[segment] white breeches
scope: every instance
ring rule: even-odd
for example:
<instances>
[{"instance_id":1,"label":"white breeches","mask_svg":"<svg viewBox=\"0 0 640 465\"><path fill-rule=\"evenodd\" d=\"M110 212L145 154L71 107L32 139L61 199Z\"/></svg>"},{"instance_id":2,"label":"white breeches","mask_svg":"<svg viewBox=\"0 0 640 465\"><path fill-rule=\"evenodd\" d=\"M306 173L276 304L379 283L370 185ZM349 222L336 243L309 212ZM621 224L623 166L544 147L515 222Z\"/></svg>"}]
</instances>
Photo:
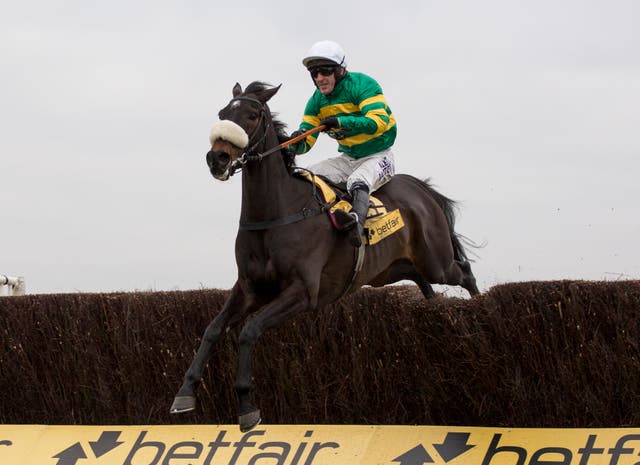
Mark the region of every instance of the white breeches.
<instances>
[{"instance_id":1,"label":"white breeches","mask_svg":"<svg viewBox=\"0 0 640 465\"><path fill-rule=\"evenodd\" d=\"M388 149L359 159L355 159L345 154L340 154L339 156L327 159L313 165L308 168L313 173L324 176L334 183L338 184L346 182L347 191L351 191L351 187L355 184L361 183L366 185L369 189L369 192L373 192L389 181L395 173L394 156L392 150Z\"/></svg>"}]
</instances>

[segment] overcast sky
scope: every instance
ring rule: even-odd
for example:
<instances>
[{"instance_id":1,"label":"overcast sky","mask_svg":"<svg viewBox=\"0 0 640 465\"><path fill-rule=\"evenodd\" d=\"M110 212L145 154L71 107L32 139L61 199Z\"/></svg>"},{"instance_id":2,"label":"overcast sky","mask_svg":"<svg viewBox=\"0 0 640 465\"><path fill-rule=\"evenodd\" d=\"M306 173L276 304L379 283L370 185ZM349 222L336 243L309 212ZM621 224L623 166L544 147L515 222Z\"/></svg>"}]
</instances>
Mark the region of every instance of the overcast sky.
<instances>
[{"instance_id":1,"label":"overcast sky","mask_svg":"<svg viewBox=\"0 0 640 465\"><path fill-rule=\"evenodd\" d=\"M0 273L26 277L27 292L38 293L231 288L237 276L233 250L240 205L240 175L225 183L212 179L205 165L209 129L230 98L233 84L260 80L283 85L269 106L294 131L314 86L300 61L313 41L328 39L338 41L346 51L350 69L372 75L381 85L399 124L395 148L397 171L431 179L442 193L461 202L457 230L484 246L473 267L481 290L510 281L570 279L605 280L640 279L640 219L638 215L640 154L640 2L632 0L444 0L299 3L288 0L278 2L152 1L23 0L3 2L0 32ZM335 144L325 139L297 162L303 167L334 154Z\"/></svg>"}]
</instances>

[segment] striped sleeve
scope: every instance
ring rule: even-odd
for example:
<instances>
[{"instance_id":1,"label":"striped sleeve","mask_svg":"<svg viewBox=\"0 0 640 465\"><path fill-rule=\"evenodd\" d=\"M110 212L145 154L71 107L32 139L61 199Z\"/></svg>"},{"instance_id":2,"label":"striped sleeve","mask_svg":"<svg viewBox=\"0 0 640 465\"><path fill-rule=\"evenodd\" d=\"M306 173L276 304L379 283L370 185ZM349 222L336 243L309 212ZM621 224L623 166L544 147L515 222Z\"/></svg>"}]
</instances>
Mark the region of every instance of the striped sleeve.
<instances>
[{"instance_id":1,"label":"striped sleeve","mask_svg":"<svg viewBox=\"0 0 640 465\"><path fill-rule=\"evenodd\" d=\"M306 131L318 126L320 122L319 110L319 106L315 98L315 93L307 103L299 130ZM303 154L308 152L315 144L317 140L318 134L317 132L306 137L303 144L298 144L297 154Z\"/></svg>"},{"instance_id":2,"label":"striped sleeve","mask_svg":"<svg viewBox=\"0 0 640 465\"><path fill-rule=\"evenodd\" d=\"M361 116L344 116L339 119L343 127L353 134L375 134L384 132L388 127L391 120L390 111L385 98L379 85L372 78L366 78L361 89L359 95L355 96L353 101L357 104Z\"/></svg>"}]
</instances>

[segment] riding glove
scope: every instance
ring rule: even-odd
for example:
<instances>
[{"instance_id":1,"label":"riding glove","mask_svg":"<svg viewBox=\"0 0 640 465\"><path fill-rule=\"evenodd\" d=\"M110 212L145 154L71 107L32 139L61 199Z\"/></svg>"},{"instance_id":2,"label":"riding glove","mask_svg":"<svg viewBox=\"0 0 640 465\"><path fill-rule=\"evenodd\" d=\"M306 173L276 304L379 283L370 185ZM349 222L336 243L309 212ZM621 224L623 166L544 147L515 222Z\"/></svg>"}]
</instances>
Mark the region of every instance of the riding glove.
<instances>
[{"instance_id":1,"label":"riding glove","mask_svg":"<svg viewBox=\"0 0 640 465\"><path fill-rule=\"evenodd\" d=\"M297 153L301 147L303 147L305 143L305 139L301 139L300 141L293 143L289 146L294 153ZM297 130L292 133L291 134L289 138L292 139L299 136L305 132L302 130Z\"/></svg>"},{"instance_id":2,"label":"riding glove","mask_svg":"<svg viewBox=\"0 0 640 465\"><path fill-rule=\"evenodd\" d=\"M324 132L332 138L337 140L341 140L345 138L345 129L341 127L339 118L335 117L328 117L321 120L320 124L325 126Z\"/></svg>"},{"instance_id":3,"label":"riding glove","mask_svg":"<svg viewBox=\"0 0 640 465\"><path fill-rule=\"evenodd\" d=\"M320 125L324 125L326 129L323 129L323 132L327 132L331 129L334 128L339 128L341 127L340 122L338 118L334 116L330 117L327 117L320 121Z\"/></svg>"}]
</instances>

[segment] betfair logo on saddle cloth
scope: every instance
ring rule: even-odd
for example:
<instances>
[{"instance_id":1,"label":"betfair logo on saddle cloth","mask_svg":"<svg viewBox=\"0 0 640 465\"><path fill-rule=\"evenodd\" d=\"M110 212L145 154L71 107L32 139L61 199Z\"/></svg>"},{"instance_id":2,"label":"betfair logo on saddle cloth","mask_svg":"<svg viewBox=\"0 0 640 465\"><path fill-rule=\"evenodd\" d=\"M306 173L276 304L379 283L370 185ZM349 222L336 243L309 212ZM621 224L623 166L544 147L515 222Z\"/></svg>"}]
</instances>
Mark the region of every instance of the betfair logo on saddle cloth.
<instances>
[{"instance_id":1,"label":"betfair logo on saddle cloth","mask_svg":"<svg viewBox=\"0 0 640 465\"><path fill-rule=\"evenodd\" d=\"M399 209L396 209L378 218L367 219L365 223L365 227L367 231L367 239L369 244L372 245L391 235L405 226L401 215Z\"/></svg>"},{"instance_id":2,"label":"betfair logo on saddle cloth","mask_svg":"<svg viewBox=\"0 0 640 465\"><path fill-rule=\"evenodd\" d=\"M404 227L404 223L399 209L388 212L386 208L380 200L374 196L370 196L370 206L365 223L366 235L368 245L374 245ZM332 188L322 179L306 171L300 171L295 173L310 182L314 183L321 192L325 202L332 204L330 210L331 214L337 210L342 210L348 212L351 210L351 205L346 199L340 199Z\"/></svg>"}]
</instances>

